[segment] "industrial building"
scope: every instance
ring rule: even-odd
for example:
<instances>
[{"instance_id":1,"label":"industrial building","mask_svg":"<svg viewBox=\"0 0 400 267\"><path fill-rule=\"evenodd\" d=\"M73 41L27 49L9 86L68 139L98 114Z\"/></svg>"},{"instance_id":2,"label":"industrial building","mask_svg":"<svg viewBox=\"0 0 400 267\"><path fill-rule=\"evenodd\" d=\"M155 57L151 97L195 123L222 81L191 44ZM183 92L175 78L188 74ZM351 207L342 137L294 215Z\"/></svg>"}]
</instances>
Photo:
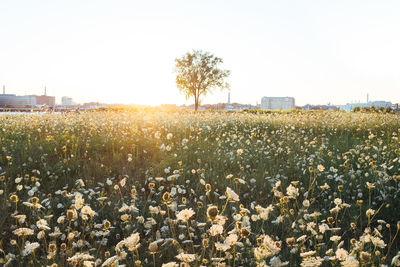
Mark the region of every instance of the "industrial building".
<instances>
[{"instance_id":1,"label":"industrial building","mask_svg":"<svg viewBox=\"0 0 400 267\"><path fill-rule=\"evenodd\" d=\"M3 108L19 108L30 107L41 106L54 107L55 105L55 97L53 96L41 95L40 96L36 95L32 95L18 96L14 94L6 94L5 91L5 86L3 86L3 94L0 94L0 107Z\"/></svg>"},{"instance_id":2,"label":"industrial building","mask_svg":"<svg viewBox=\"0 0 400 267\"><path fill-rule=\"evenodd\" d=\"M263 97L261 100L261 109L274 110L288 110L295 109L295 99L292 97Z\"/></svg>"}]
</instances>

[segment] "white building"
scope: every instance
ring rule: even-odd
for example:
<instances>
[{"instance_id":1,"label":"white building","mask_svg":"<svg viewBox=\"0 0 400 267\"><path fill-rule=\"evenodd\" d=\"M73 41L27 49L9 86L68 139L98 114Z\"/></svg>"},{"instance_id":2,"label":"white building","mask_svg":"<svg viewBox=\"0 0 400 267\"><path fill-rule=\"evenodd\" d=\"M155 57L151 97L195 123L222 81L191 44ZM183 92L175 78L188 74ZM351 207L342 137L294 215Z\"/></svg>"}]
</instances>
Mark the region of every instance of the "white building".
<instances>
[{"instance_id":1,"label":"white building","mask_svg":"<svg viewBox=\"0 0 400 267\"><path fill-rule=\"evenodd\" d=\"M14 101L16 107L31 107L36 105L36 97L32 95L27 95L23 96L15 96Z\"/></svg>"},{"instance_id":2,"label":"white building","mask_svg":"<svg viewBox=\"0 0 400 267\"><path fill-rule=\"evenodd\" d=\"M295 109L295 99L292 97L263 97L261 100L261 109L276 110L288 110Z\"/></svg>"},{"instance_id":3,"label":"white building","mask_svg":"<svg viewBox=\"0 0 400 267\"><path fill-rule=\"evenodd\" d=\"M71 97L63 96L62 99L62 105L65 106L70 106L75 105L75 104L72 99Z\"/></svg>"}]
</instances>

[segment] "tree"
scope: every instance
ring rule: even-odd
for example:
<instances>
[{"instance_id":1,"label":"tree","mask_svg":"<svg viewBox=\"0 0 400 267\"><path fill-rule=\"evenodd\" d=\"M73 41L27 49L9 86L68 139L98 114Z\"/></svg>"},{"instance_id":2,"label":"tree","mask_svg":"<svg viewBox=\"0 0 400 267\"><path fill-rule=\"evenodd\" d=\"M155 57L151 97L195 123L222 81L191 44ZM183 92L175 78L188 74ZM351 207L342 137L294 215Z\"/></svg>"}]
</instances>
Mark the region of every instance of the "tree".
<instances>
[{"instance_id":1,"label":"tree","mask_svg":"<svg viewBox=\"0 0 400 267\"><path fill-rule=\"evenodd\" d=\"M187 99L194 96L195 104L195 110L198 110L200 96L205 95L213 90L213 89L218 88L222 89L229 88L229 84L225 80L230 74L230 70L223 70L217 67L224 62L221 58L216 57L208 52L204 52L199 50L193 50L191 53L189 52L182 57L176 60L176 65L175 69L176 77L176 83L180 91L184 93Z\"/></svg>"}]
</instances>

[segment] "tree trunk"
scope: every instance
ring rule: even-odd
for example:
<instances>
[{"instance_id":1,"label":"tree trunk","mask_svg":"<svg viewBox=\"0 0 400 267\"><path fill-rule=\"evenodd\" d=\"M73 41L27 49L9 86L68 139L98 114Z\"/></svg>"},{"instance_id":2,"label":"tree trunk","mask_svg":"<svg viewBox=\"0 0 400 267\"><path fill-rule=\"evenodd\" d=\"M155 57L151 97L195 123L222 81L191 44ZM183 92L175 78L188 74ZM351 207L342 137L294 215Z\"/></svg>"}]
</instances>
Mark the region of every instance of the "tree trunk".
<instances>
[{"instance_id":1,"label":"tree trunk","mask_svg":"<svg viewBox=\"0 0 400 267\"><path fill-rule=\"evenodd\" d=\"M198 109L199 101L199 90L196 90L195 93L195 111L199 110Z\"/></svg>"}]
</instances>

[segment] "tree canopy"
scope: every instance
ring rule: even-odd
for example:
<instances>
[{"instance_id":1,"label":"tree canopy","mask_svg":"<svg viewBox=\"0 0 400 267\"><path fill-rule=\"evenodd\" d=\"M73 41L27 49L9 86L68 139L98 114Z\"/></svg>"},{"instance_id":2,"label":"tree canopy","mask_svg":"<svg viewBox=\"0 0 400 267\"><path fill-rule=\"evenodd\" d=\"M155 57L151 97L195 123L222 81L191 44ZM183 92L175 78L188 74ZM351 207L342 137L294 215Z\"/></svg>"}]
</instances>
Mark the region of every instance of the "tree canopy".
<instances>
[{"instance_id":1,"label":"tree canopy","mask_svg":"<svg viewBox=\"0 0 400 267\"><path fill-rule=\"evenodd\" d=\"M176 83L179 90L185 94L186 98L194 97L195 103L195 110L198 110L200 96L205 95L213 90L213 89L218 88L222 89L229 88L229 84L225 80L230 75L230 71L221 69L218 66L224 62L221 58L215 56L208 52L204 52L200 50L194 50L189 52L180 58L175 59L176 65L175 69L176 77Z\"/></svg>"}]
</instances>

